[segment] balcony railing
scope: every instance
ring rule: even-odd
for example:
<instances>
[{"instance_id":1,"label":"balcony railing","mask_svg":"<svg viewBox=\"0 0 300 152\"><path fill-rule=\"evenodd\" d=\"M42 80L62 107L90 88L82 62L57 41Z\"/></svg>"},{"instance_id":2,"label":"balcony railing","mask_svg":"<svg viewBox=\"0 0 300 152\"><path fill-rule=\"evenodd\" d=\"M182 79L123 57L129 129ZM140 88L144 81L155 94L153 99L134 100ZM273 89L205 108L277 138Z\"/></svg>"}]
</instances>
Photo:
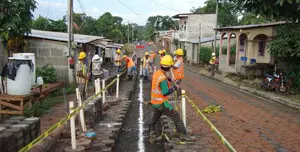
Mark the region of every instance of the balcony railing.
<instances>
[{"instance_id":1,"label":"balcony railing","mask_svg":"<svg viewBox=\"0 0 300 152\"><path fill-rule=\"evenodd\" d=\"M169 36L167 37L178 39L180 41L186 41L188 37L188 33L185 31L173 30L170 30L166 31L159 31L159 36Z\"/></svg>"}]
</instances>

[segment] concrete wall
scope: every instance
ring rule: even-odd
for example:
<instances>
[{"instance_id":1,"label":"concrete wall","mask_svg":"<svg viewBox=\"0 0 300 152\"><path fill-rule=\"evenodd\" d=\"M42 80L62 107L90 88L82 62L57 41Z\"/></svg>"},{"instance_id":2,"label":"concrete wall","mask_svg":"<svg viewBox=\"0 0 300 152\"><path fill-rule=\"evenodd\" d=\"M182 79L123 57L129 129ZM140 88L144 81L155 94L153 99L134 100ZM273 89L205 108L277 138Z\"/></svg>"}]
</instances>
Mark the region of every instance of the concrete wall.
<instances>
[{"instance_id":1,"label":"concrete wall","mask_svg":"<svg viewBox=\"0 0 300 152\"><path fill-rule=\"evenodd\" d=\"M33 53L35 53L36 59L36 66L38 67L42 67L48 64L51 64L56 69L57 73L57 79L60 81L64 81L65 79L69 80L69 72L68 60L66 56L64 54L65 51L68 51L67 45L68 44L63 42L51 41L45 40L43 41L39 39L29 39L27 40L29 45L28 52Z\"/></svg>"},{"instance_id":2,"label":"concrete wall","mask_svg":"<svg viewBox=\"0 0 300 152\"><path fill-rule=\"evenodd\" d=\"M188 31L188 40L191 40L198 39L200 35L200 32L202 37L209 37L214 35L214 31L213 29L215 25L216 15L214 14L192 14L188 16L187 25L188 23L187 33Z\"/></svg>"}]
</instances>

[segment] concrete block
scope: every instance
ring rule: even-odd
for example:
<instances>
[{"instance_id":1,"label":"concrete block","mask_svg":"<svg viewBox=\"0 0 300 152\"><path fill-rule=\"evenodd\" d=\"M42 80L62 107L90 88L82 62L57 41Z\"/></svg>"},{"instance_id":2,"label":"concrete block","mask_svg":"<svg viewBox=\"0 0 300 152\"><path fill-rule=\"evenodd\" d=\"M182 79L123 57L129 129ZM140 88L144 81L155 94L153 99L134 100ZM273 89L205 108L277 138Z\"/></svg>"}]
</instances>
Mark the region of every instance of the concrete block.
<instances>
[{"instance_id":1,"label":"concrete block","mask_svg":"<svg viewBox=\"0 0 300 152\"><path fill-rule=\"evenodd\" d=\"M37 56L42 57L49 57L50 55L50 48L43 47L45 48L38 48L37 55Z\"/></svg>"},{"instance_id":2,"label":"concrete block","mask_svg":"<svg viewBox=\"0 0 300 152\"><path fill-rule=\"evenodd\" d=\"M54 57L63 56L63 50L62 49L52 48L51 49L51 56Z\"/></svg>"},{"instance_id":3,"label":"concrete block","mask_svg":"<svg viewBox=\"0 0 300 152\"><path fill-rule=\"evenodd\" d=\"M67 66L68 62L67 64L67 58L63 57L48 57L47 60L47 62L55 66ZM66 72L65 70L64 72Z\"/></svg>"},{"instance_id":4,"label":"concrete block","mask_svg":"<svg viewBox=\"0 0 300 152\"><path fill-rule=\"evenodd\" d=\"M5 127L0 127L0 133L5 131L7 128Z\"/></svg>"}]
</instances>

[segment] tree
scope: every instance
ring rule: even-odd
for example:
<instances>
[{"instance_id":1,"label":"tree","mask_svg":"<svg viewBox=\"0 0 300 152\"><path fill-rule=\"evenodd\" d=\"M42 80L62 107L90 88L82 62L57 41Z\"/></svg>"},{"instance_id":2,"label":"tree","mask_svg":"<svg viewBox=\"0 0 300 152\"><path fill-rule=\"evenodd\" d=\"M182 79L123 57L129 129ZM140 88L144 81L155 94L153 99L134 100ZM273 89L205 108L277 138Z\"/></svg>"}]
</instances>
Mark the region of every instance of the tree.
<instances>
[{"instance_id":1,"label":"tree","mask_svg":"<svg viewBox=\"0 0 300 152\"><path fill-rule=\"evenodd\" d=\"M260 15L257 15L253 13L247 13L249 12L245 13L244 13L242 18L239 22L239 25L244 25L255 24L264 23L272 21L273 20L267 19L267 18Z\"/></svg>"},{"instance_id":2,"label":"tree","mask_svg":"<svg viewBox=\"0 0 300 152\"><path fill-rule=\"evenodd\" d=\"M64 21L63 19L59 20L53 20L45 18L46 17L39 16L37 19L32 21L32 29L48 31L63 32L67 32L67 26Z\"/></svg>"},{"instance_id":3,"label":"tree","mask_svg":"<svg viewBox=\"0 0 300 152\"><path fill-rule=\"evenodd\" d=\"M300 0L251 0L230 0L234 3L240 8L246 9L244 10L248 12L253 12L253 13L258 15L259 14L267 17L273 19L278 20L295 21L299 21L300 19Z\"/></svg>"},{"instance_id":4,"label":"tree","mask_svg":"<svg viewBox=\"0 0 300 152\"><path fill-rule=\"evenodd\" d=\"M270 51L271 54L280 58L285 59L296 58L300 58L300 25L298 24L289 24L281 26L280 26L276 28L276 34L277 32L276 38L271 41L269 45Z\"/></svg>"},{"instance_id":5,"label":"tree","mask_svg":"<svg viewBox=\"0 0 300 152\"><path fill-rule=\"evenodd\" d=\"M219 0L218 17L218 25L222 27L223 26L230 26L237 25L238 23L237 17L239 12L240 11L236 9L236 4L227 0ZM216 0L208 0L203 4L205 4L203 7L193 8L190 10L194 13L215 13L216 9Z\"/></svg>"},{"instance_id":6,"label":"tree","mask_svg":"<svg viewBox=\"0 0 300 152\"><path fill-rule=\"evenodd\" d=\"M154 36L155 36L154 32L157 31L161 30L178 29L179 27L179 26L178 22L173 20L170 16L162 16L159 15L155 16L151 16L147 19L145 35L147 40L154 40Z\"/></svg>"},{"instance_id":7,"label":"tree","mask_svg":"<svg viewBox=\"0 0 300 152\"><path fill-rule=\"evenodd\" d=\"M41 30L47 30L47 26L49 29L50 21L48 19L43 17L39 15L40 16L36 19L32 21L32 29Z\"/></svg>"},{"instance_id":8,"label":"tree","mask_svg":"<svg viewBox=\"0 0 300 152\"><path fill-rule=\"evenodd\" d=\"M21 0L1 0L0 5L0 10L1 8L0 15L0 21L1 19L0 26L0 38L5 44L10 38L23 36L24 33L30 33L31 27L31 21L33 16L32 12L35 10L36 6L36 1L34 0L25 0L27 1Z\"/></svg>"}]
</instances>

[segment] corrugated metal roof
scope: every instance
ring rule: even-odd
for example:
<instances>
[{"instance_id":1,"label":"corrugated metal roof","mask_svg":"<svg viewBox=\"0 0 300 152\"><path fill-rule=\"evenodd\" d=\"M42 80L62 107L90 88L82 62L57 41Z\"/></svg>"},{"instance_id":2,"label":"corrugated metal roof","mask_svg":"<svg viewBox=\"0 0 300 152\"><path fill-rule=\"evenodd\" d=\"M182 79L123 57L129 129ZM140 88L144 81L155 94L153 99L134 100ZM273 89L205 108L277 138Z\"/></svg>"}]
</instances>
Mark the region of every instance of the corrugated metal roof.
<instances>
[{"instance_id":1,"label":"corrugated metal roof","mask_svg":"<svg viewBox=\"0 0 300 152\"><path fill-rule=\"evenodd\" d=\"M284 21L282 21L280 22L265 23L263 24L255 24L247 25L237 26L223 27L214 29L220 31L225 30L233 30L246 29L257 28L262 27L266 27L280 25L288 23Z\"/></svg>"},{"instance_id":2,"label":"corrugated metal roof","mask_svg":"<svg viewBox=\"0 0 300 152\"><path fill-rule=\"evenodd\" d=\"M32 37L45 39L61 41L68 41L68 33L58 32L47 31L35 30L31 30L31 34L26 35L29 37ZM104 39L104 37L95 36L87 35L78 34L74 34L74 41L78 43L87 43L96 40L100 39Z\"/></svg>"}]
</instances>

